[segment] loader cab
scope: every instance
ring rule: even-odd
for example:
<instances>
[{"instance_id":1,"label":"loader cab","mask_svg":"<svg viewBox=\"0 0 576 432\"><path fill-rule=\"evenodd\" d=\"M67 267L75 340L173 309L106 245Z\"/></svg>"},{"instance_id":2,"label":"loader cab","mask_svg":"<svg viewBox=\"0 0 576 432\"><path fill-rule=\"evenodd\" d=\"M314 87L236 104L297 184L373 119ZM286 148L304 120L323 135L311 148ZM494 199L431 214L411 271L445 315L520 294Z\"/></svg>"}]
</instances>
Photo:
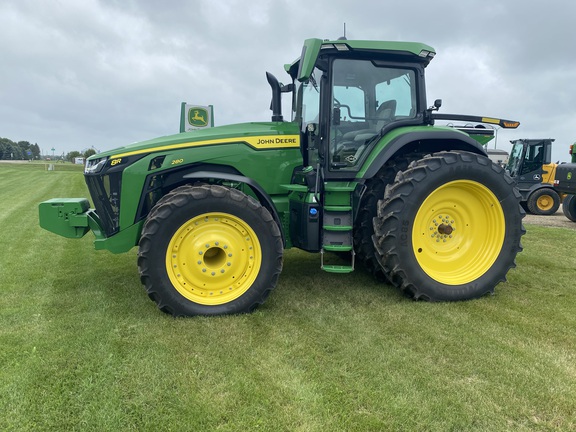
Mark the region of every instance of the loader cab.
<instances>
[{"instance_id":1,"label":"loader cab","mask_svg":"<svg viewBox=\"0 0 576 432\"><path fill-rule=\"evenodd\" d=\"M510 141L513 145L506 168L509 173L516 181L521 189L529 188L531 184L552 183L554 179L554 169L556 165L551 162L551 150L554 139L522 139Z\"/></svg>"},{"instance_id":2,"label":"loader cab","mask_svg":"<svg viewBox=\"0 0 576 432\"><path fill-rule=\"evenodd\" d=\"M396 43L381 43L379 47L368 41L337 41L305 46L302 57L287 69L294 79L294 93L292 119L300 125L302 150L304 165L322 168L325 178L344 179L354 177L384 132L402 125L420 125L425 123L426 102L425 97L424 70L431 58L431 49L420 56L421 44L413 44L412 52Z\"/></svg>"}]
</instances>

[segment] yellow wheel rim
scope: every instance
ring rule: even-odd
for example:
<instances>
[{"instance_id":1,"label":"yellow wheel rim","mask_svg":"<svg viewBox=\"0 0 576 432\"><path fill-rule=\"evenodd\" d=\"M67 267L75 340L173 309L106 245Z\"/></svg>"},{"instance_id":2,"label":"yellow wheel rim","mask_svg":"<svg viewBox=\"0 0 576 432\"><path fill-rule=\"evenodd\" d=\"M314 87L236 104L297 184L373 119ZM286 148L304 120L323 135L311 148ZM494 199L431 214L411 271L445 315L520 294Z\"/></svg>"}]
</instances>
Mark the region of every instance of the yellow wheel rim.
<instances>
[{"instance_id":1,"label":"yellow wheel rim","mask_svg":"<svg viewBox=\"0 0 576 432\"><path fill-rule=\"evenodd\" d=\"M251 287L260 271L262 262L261 247L258 239L251 227L243 220L232 215L223 213L207 213L191 219L181 226L171 239L166 254L166 267L169 279L178 292L190 301L205 305L219 305L227 303L239 297Z\"/></svg>"},{"instance_id":2,"label":"yellow wheel rim","mask_svg":"<svg viewBox=\"0 0 576 432\"><path fill-rule=\"evenodd\" d=\"M545 211L552 209L554 202L553 198L549 195L543 195L537 198L537 206L540 210Z\"/></svg>"},{"instance_id":3,"label":"yellow wheel rim","mask_svg":"<svg viewBox=\"0 0 576 432\"><path fill-rule=\"evenodd\" d=\"M505 233L505 220L502 208L497 198L486 186L473 181L459 180L447 183L433 191L422 204L416 215L412 233L413 250L417 261L425 273L436 281L448 285L460 285L472 282L487 272L497 259L503 244Z\"/></svg>"}]
</instances>

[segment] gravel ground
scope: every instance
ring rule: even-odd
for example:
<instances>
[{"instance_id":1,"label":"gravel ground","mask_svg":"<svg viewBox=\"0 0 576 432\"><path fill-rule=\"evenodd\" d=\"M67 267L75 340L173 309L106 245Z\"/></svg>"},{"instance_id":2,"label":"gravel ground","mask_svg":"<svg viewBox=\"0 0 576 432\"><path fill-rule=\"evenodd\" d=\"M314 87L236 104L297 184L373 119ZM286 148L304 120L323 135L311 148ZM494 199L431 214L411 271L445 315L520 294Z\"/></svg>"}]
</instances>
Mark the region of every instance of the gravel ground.
<instances>
[{"instance_id":1,"label":"gravel ground","mask_svg":"<svg viewBox=\"0 0 576 432\"><path fill-rule=\"evenodd\" d=\"M561 227L573 229L576 229L576 222L573 222L566 218L562 210L562 206L555 214L547 216L542 216L527 214L523 220L523 223L527 224L531 224L544 226L555 227Z\"/></svg>"}]
</instances>

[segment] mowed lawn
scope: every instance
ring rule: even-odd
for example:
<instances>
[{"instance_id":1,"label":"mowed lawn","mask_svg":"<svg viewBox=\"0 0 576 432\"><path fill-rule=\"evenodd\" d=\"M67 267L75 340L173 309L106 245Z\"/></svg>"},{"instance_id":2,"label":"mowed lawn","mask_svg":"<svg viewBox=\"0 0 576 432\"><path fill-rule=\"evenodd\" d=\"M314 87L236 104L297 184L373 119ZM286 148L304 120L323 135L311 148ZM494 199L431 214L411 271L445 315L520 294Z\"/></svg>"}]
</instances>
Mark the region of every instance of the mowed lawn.
<instances>
[{"instance_id":1,"label":"mowed lawn","mask_svg":"<svg viewBox=\"0 0 576 432\"><path fill-rule=\"evenodd\" d=\"M17 431L73 430L118 431L421 431L576 431L576 230L528 226L521 253L507 283L498 285L495 295L469 302L432 304L408 300L390 287L376 282L360 270L348 275L327 274L319 270L319 256L295 250L286 251L280 283L265 305L250 315L207 318L175 319L158 311L141 286L136 265L136 250L119 255L94 250L92 233L79 240L67 240L38 228L38 203L53 197L88 197L81 171L65 171L57 163L55 171L46 171L43 165L0 165L0 430Z\"/></svg>"}]
</instances>

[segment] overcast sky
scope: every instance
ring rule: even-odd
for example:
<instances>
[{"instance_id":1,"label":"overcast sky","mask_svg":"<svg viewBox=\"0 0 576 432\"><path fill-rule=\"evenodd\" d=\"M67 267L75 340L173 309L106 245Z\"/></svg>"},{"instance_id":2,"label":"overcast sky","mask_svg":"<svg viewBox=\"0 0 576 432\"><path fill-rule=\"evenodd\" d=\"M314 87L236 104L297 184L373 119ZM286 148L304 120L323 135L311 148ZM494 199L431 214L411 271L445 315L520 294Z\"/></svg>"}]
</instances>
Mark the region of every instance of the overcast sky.
<instances>
[{"instance_id":1,"label":"overcast sky","mask_svg":"<svg viewBox=\"0 0 576 432\"><path fill-rule=\"evenodd\" d=\"M374 1L326 0L249 0L178 0L0 0L0 136L16 141L24 140L38 144L45 154L60 154L93 147L101 151L179 131L180 102L215 106L215 125L270 120L270 90L264 75L268 70L285 82L289 81L282 66L298 57L305 38L335 39L342 35L345 22L348 38L424 42L434 47L438 53L427 69L428 102L442 98L441 112L491 116L521 121L518 130L498 130L498 147L509 150L509 140L521 138L556 138L553 159L568 161L568 145L576 141L576 2L572 0L498 0Z\"/></svg>"}]
</instances>

